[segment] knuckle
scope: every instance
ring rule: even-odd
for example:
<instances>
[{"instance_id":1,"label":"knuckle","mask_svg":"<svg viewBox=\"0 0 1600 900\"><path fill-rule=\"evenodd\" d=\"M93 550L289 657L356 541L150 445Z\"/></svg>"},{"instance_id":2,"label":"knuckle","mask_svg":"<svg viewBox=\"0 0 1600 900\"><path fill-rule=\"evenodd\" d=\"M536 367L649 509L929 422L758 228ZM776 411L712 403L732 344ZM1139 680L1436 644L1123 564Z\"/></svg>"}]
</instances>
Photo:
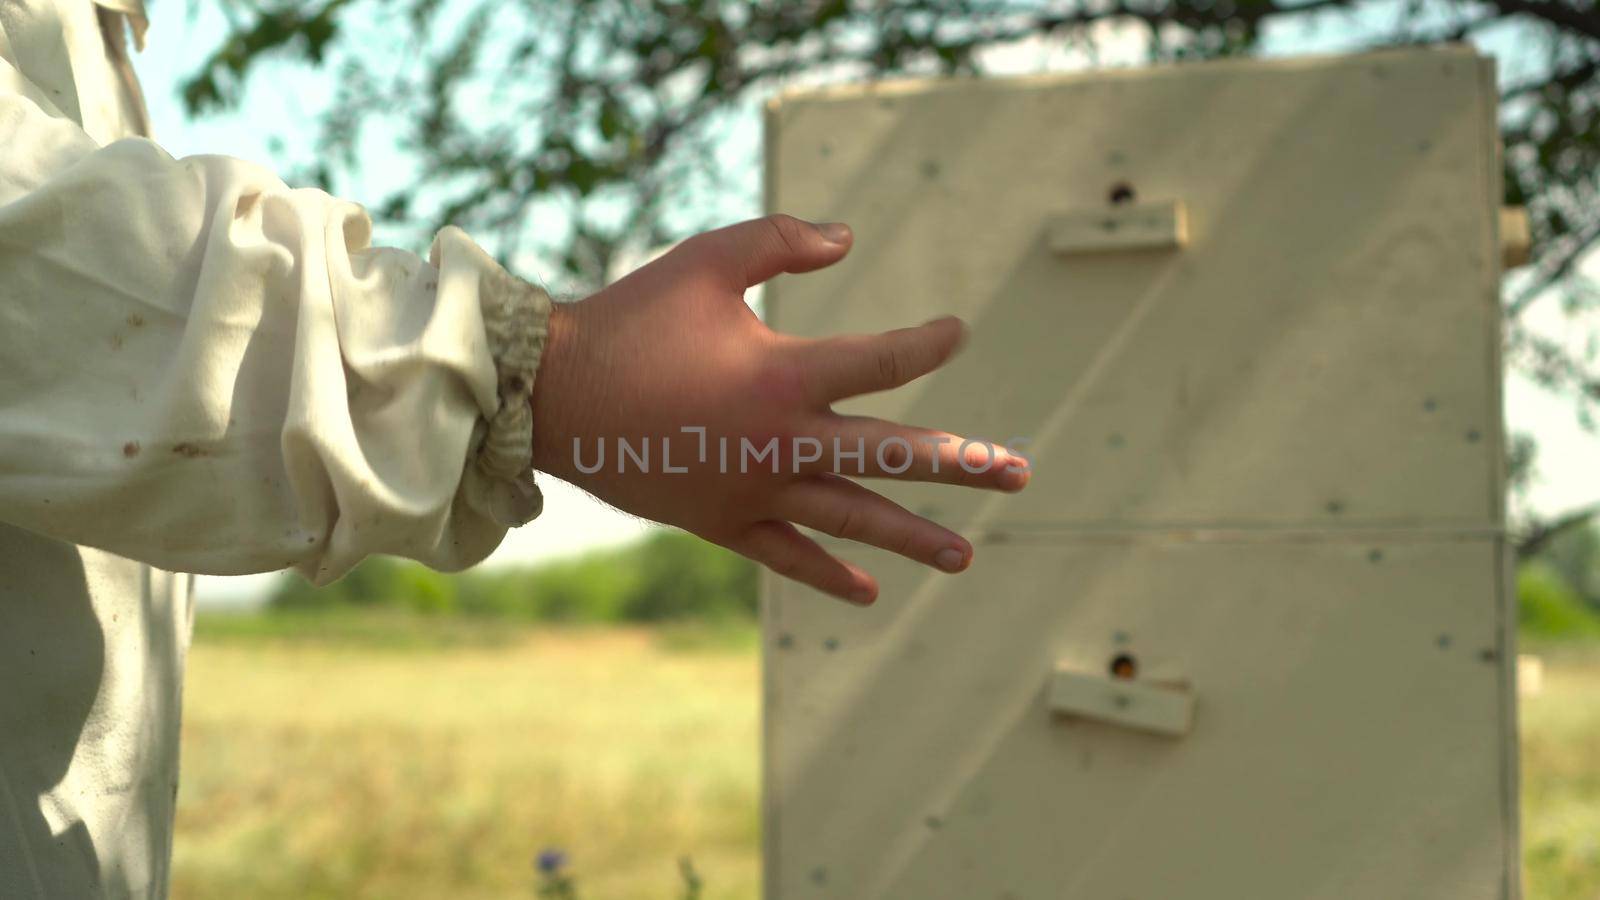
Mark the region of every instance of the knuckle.
<instances>
[{"instance_id":1,"label":"knuckle","mask_svg":"<svg viewBox=\"0 0 1600 900\"><path fill-rule=\"evenodd\" d=\"M876 360L881 381L886 384L898 385L905 368L905 363L901 354L892 347L885 347L878 352Z\"/></svg>"},{"instance_id":2,"label":"knuckle","mask_svg":"<svg viewBox=\"0 0 1600 900\"><path fill-rule=\"evenodd\" d=\"M835 528L832 532L834 536L842 538L854 538L859 527L859 518L855 510L847 505L841 512Z\"/></svg>"},{"instance_id":3,"label":"knuckle","mask_svg":"<svg viewBox=\"0 0 1600 900\"><path fill-rule=\"evenodd\" d=\"M970 476L960 463L960 454L952 447L947 445L939 450L939 472L936 477L940 481L947 484L966 485L970 484Z\"/></svg>"},{"instance_id":4,"label":"knuckle","mask_svg":"<svg viewBox=\"0 0 1600 900\"><path fill-rule=\"evenodd\" d=\"M910 531L901 531L892 550L902 556L911 556L911 550L914 543L914 539Z\"/></svg>"},{"instance_id":5,"label":"knuckle","mask_svg":"<svg viewBox=\"0 0 1600 900\"><path fill-rule=\"evenodd\" d=\"M798 560L791 556L781 556L764 561L767 567L778 576L786 578L795 578L800 568Z\"/></svg>"},{"instance_id":6,"label":"knuckle","mask_svg":"<svg viewBox=\"0 0 1600 900\"><path fill-rule=\"evenodd\" d=\"M714 242L714 232L702 231L685 238L678 242L669 252L674 254L689 253L695 252L703 248L709 243Z\"/></svg>"},{"instance_id":7,"label":"knuckle","mask_svg":"<svg viewBox=\"0 0 1600 900\"><path fill-rule=\"evenodd\" d=\"M766 224L776 246L791 254L797 252L799 246L800 224L799 220L792 216L785 214L773 214L763 220Z\"/></svg>"},{"instance_id":8,"label":"knuckle","mask_svg":"<svg viewBox=\"0 0 1600 900\"><path fill-rule=\"evenodd\" d=\"M959 458L958 467L966 484L977 486L987 485L996 477L993 453L982 442L976 442L970 445L966 453Z\"/></svg>"},{"instance_id":9,"label":"knuckle","mask_svg":"<svg viewBox=\"0 0 1600 900\"><path fill-rule=\"evenodd\" d=\"M715 232L702 232L683 239L669 251L668 255L683 258L706 258L720 260L728 255L724 246L726 242Z\"/></svg>"},{"instance_id":10,"label":"knuckle","mask_svg":"<svg viewBox=\"0 0 1600 900\"><path fill-rule=\"evenodd\" d=\"M881 452L882 465L887 469L898 472L904 470L911 462L911 451L904 445L898 441L884 443Z\"/></svg>"}]
</instances>

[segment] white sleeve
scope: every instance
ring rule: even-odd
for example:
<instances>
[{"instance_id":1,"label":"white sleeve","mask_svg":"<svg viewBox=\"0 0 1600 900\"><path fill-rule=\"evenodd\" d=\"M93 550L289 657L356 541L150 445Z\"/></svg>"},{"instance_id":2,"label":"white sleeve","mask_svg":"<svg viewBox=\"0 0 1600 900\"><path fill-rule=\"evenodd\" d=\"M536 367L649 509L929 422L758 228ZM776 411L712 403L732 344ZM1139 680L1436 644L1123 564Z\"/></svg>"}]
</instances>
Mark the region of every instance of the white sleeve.
<instances>
[{"instance_id":1,"label":"white sleeve","mask_svg":"<svg viewBox=\"0 0 1600 900\"><path fill-rule=\"evenodd\" d=\"M451 227L438 234L429 259L369 245L371 224L362 208L315 190L290 190L268 170L224 156L174 159L148 139L127 139L100 147L0 58L0 521L174 570L227 575L294 567L319 584L336 578L369 553L397 554L443 569L463 569L486 556L512 527L537 516L541 501L532 479L530 394L551 306L544 292L509 275L462 232Z\"/></svg>"}]
</instances>

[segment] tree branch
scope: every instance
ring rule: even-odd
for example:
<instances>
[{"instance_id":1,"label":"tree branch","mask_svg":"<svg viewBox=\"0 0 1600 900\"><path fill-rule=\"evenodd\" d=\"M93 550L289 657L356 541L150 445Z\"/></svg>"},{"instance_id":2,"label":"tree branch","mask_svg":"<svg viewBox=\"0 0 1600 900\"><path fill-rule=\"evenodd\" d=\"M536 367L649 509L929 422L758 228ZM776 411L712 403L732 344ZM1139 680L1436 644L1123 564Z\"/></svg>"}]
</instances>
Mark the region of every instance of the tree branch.
<instances>
[{"instance_id":1,"label":"tree branch","mask_svg":"<svg viewBox=\"0 0 1600 900\"><path fill-rule=\"evenodd\" d=\"M1490 0L1491 4L1508 15L1524 15L1540 19L1548 23L1586 36L1600 41L1600 15L1592 11L1581 10L1563 3L1540 0Z\"/></svg>"},{"instance_id":2,"label":"tree branch","mask_svg":"<svg viewBox=\"0 0 1600 900\"><path fill-rule=\"evenodd\" d=\"M1600 514L1600 504L1593 504L1568 513L1548 523L1538 523L1515 545L1516 561L1522 563L1535 557L1544 550L1556 539L1565 534L1584 526Z\"/></svg>"},{"instance_id":3,"label":"tree branch","mask_svg":"<svg viewBox=\"0 0 1600 900\"><path fill-rule=\"evenodd\" d=\"M1580 87L1600 72L1600 61L1592 58L1584 64L1543 78L1508 87L1501 94L1501 102L1505 103L1529 95L1539 93L1552 86L1558 87L1565 91L1570 91Z\"/></svg>"}]
</instances>

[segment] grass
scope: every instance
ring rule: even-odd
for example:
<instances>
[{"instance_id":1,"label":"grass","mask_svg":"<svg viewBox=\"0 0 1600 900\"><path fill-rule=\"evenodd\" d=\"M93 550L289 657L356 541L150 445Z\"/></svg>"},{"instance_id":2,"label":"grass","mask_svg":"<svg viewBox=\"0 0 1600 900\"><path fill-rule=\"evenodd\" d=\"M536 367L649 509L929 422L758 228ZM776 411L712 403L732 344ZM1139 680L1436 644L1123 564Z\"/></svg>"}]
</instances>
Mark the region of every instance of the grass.
<instances>
[{"instance_id":1,"label":"grass","mask_svg":"<svg viewBox=\"0 0 1600 900\"><path fill-rule=\"evenodd\" d=\"M681 896L677 859L688 853L706 882L705 900L758 897L758 666L754 629L748 625L537 629L480 621L350 613L328 617L202 617L190 660L173 896L176 900L314 898L532 898L533 858L545 846L560 846L571 856L584 900L673 900ZM1522 702L1526 880L1528 900L1600 899L1600 648L1538 647L1546 662L1545 692Z\"/></svg>"},{"instance_id":2,"label":"grass","mask_svg":"<svg viewBox=\"0 0 1600 900\"><path fill-rule=\"evenodd\" d=\"M507 626L502 620L461 616L433 616L387 608L336 608L326 611L292 610L261 614L208 613L197 617L194 638L197 648L217 646L254 647L273 644L283 649L326 647L360 651L465 649L505 646L527 635L527 626Z\"/></svg>"},{"instance_id":3,"label":"grass","mask_svg":"<svg viewBox=\"0 0 1600 900\"><path fill-rule=\"evenodd\" d=\"M186 696L182 787L174 866L174 898L532 898L534 854L547 845L568 850L586 899L679 897L677 858L688 853L707 882L705 900L755 897L757 891L757 670L751 626L740 637L722 629L689 638L683 630L599 629L500 633L494 640L419 642L411 625L388 622L353 631L343 622L309 642L294 641L277 625L252 629L238 622L202 627L191 655Z\"/></svg>"},{"instance_id":4,"label":"grass","mask_svg":"<svg viewBox=\"0 0 1600 900\"><path fill-rule=\"evenodd\" d=\"M1544 687L1539 696L1521 699L1520 711L1522 731L1523 848L1526 896L1531 900L1600 900L1600 648L1591 643L1524 648L1542 656L1545 667Z\"/></svg>"}]
</instances>

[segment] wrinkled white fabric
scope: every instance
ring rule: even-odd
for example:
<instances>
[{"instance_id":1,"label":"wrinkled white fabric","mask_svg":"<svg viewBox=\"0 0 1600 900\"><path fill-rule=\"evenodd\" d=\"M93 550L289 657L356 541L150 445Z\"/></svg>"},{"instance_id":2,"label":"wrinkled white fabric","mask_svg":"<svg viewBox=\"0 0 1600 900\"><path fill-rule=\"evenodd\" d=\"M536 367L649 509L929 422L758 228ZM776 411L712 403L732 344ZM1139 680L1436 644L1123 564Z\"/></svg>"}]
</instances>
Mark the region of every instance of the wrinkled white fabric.
<instances>
[{"instance_id":1,"label":"wrinkled white fabric","mask_svg":"<svg viewBox=\"0 0 1600 900\"><path fill-rule=\"evenodd\" d=\"M292 190L260 166L224 157L172 158L146 137L143 102L126 61L126 28L142 33L142 6L130 0L0 0L0 898L164 897L174 801L182 666L190 625L189 577L156 570L226 574L294 568L321 584L333 580L369 553L401 554L445 570L469 567L540 509L531 469L531 413L527 401L543 342L550 303L545 293L509 275L458 229L441 231L428 258L370 246L371 223L360 207L313 190Z\"/></svg>"}]
</instances>

